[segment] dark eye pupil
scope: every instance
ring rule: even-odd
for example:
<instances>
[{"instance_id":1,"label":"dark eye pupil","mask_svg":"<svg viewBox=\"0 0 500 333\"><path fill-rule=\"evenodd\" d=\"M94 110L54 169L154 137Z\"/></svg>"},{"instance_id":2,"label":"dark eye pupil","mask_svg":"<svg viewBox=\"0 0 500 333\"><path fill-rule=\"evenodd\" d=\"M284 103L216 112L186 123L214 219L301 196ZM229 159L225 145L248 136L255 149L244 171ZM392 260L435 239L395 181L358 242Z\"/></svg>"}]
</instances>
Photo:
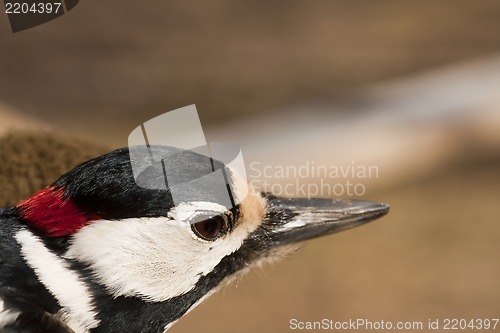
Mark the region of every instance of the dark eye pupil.
<instances>
[{"instance_id":1,"label":"dark eye pupil","mask_svg":"<svg viewBox=\"0 0 500 333\"><path fill-rule=\"evenodd\" d=\"M223 218L219 216L218 217L208 218L210 219L203 220L194 224L193 228L198 235L202 238L206 240L213 240L217 238L221 234L223 227Z\"/></svg>"}]
</instances>

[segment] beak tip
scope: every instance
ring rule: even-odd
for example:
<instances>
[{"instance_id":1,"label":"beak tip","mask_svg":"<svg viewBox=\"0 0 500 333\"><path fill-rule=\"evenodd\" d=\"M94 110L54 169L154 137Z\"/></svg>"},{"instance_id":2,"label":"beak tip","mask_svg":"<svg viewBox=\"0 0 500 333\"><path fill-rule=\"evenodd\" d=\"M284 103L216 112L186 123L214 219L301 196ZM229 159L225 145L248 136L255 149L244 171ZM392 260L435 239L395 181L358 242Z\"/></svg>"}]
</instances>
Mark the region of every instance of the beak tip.
<instances>
[{"instance_id":1,"label":"beak tip","mask_svg":"<svg viewBox=\"0 0 500 333\"><path fill-rule=\"evenodd\" d=\"M388 204L384 203L370 201L358 200L347 200L338 200L339 211L343 212L347 215L358 215L374 216L378 217L388 214L390 206Z\"/></svg>"},{"instance_id":2,"label":"beak tip","mask_svg":"<svg viewBox=\"0 0 500 333\"><path fill-rule=\"evenodd\" d=\"M347 215L359 216L361 220L365 222L369 222L377 219L389 213L390 206L385 203L374 202L368 201L361 201L355 200L357 201L352 201L352 208L345 211Z\"/></svg>"},{"instance_id":3,"label":"beak tip","mask_svg":"<svg viewBox=\"0 0 500 333\"><path fill-rule=\"evenodd\" d=\"M390 208L390 207L388 204L384 203L373 203L374 206L373 211L373 212L377 212L381 216L385 215L389 212Z\"/></svg>"}]
</instances>

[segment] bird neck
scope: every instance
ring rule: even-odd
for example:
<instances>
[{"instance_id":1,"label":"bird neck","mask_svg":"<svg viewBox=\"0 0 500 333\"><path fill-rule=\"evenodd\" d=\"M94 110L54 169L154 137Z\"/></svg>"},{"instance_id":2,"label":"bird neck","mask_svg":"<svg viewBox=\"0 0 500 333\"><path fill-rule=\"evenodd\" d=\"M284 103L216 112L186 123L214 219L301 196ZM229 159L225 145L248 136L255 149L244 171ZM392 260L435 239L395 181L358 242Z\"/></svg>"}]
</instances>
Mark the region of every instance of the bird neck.
<instances>
[{"instance_id":1,"label":"bird neck","mask_svg":"<svg viewBox=\"0 0 500 333\"><path fill-rule=\"evenodd\" d=\"M162 333L169 328L179 319L203 300L210 292L200 289L195 289L183 295L161 302L149 302L136 297L128 297L122 296L114 298L106 291L105 287L95 282L90 282L94 295L94 303L99 312L100 325L91 331L94 333L123 332L137 332Z\"/></svg>"}]
</instances>

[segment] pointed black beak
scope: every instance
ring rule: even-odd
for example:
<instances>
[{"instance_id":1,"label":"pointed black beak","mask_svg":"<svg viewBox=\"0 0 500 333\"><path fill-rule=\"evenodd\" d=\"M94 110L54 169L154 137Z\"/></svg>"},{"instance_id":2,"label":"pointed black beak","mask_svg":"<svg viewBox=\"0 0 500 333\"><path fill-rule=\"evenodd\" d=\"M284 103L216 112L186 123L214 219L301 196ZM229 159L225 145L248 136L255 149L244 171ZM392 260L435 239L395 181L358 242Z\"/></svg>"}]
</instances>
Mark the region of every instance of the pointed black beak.
<instances>
[{"instance_id":1,"label":"pointed black beak","mask_svg":"<svg viewBox=\"0 0 500 333\"><path fill-rule=\"evenodd\" d=\"M262 227L267 230L266 234L270 242L267 247L269 249L281 246L331 234L358 226L374 220L388 213L389 207L387 204L366 201L329 199L321 198L281 198L273 196L267 196L268 202L266 217Z\"/></svg>"}]
</instances>

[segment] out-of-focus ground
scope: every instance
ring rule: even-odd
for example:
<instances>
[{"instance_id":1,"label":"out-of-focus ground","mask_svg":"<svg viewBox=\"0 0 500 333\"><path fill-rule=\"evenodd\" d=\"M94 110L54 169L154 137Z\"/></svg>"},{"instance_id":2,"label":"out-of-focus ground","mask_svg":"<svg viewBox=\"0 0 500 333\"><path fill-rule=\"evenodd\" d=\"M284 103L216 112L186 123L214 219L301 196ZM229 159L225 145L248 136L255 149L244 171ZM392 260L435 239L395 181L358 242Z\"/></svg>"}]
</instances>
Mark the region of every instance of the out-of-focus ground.
<instances>
[{"instance_id":1,"label":"out-of-focus ground","mask_svg":"<svg viewBox=\"0 0 500 333\"><path fill-rule=\"evenodd\" d=\"M248 158L269 165L300 163L313 160L322 165L349 164L349 160L380 166L380 177L366 180L365 198L390 203L390 215L369 225L308 243L303 250L276 265L257 271L242 279L237 288L227 287L198 307L172 328L171 332L290 332L288 320L344 320L364 318L374 321L423 321L450 318L498 318L500 267L500 214L497 207L500 197L499 94L494 94L495 83L500 81L482 59L497 59L500 48L500 3L496 1L429 1L411 2L389 1L275 1L162 2L140 7L134 2L113 0L104 2L82 2L66 16L38 28L11 35L6 18L0 15L0 103L0 130L12 126L30 129L39 122L64 133L56 136L46 132L27 137L1 138L0 203L11 204L58 177L63 170L107 148L126 144L127 134L142 121L177 107L196 103L209 139L241 139L248 148ZM90 138L94 143L82 141L74 136ZM290 179L275 179L276 183L285 184Z\"/></svg>"}]
</instances>

